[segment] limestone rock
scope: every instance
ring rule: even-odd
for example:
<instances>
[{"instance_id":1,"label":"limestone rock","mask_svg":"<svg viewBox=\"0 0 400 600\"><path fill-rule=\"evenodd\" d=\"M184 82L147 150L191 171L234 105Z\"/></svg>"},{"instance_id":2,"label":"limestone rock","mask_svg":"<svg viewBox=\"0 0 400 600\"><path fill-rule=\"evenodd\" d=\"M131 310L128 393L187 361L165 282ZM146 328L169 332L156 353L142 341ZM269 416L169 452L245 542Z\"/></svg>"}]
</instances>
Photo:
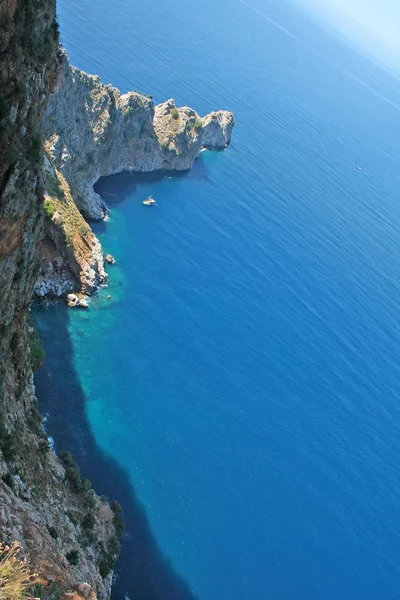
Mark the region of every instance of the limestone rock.
<instances>
[{"instance_id":1,"label":"limestone rock","mask_svg":"<svg viewBox=\"0 0 400 600\"><path fill-rule=\"evenodd\" d=\"M87 308L88 308L89 305L87 299L84 297L80 297L77 295L72 293L67 295L67 305L72 308L76 307Z\"/></svg>"},{"instance_id":2,"label":"limestone rock","mask_svg":"<svg viewBox=\"0 0 400 600\"><path fill-rule=\"evenodd\" d=\"M229 145L231 139L232 129L234 125L234 119L233 114L227 111L220 111L216 112L213 112L202 119L202 143L203 147L213 149L223 149Z\"/></svg>"},{"instance_id":3,"label":"limestone rock","mask_svg":"<svg viewBox=\"0 0 400 600\"><path fill-rule=\"evenodd\" d=\"M68 58L64 55L55 93L50 98L45 116L44 133L47 149L55 166L67 180L73 197L79 209L87 216L94 219L104 218L106 208L102 200L93 190L93 184L101 177L128 170L138 172L149 172L159 170L189 170L203 148L224 148L229 145L234 122L233 115L226 111L213 112L202 119L194 110L188 107L177 108L172 99L157 106L147 97L135 91L122 95L116 87L103 84L97 76L89 75L69 65Z\"/></svg>"}]
</instances>

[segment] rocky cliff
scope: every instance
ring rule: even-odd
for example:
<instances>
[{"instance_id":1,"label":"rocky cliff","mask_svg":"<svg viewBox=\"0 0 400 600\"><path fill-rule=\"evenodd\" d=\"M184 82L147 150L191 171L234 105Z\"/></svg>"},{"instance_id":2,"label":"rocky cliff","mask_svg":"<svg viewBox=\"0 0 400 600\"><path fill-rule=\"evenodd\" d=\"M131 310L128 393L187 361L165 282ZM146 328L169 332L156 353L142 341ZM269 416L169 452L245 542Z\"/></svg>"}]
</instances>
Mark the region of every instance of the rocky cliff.
<instances>
[{"instance_id":1,"label":"rocky cliff","mask_svg":"<svg viewBox=\"0 0 400 600\"><path fill-rule=\"evenodd\" d=\"M85 216L98 220L104 216L103 200L93 191L93 184L101 177L127 170L139 172L147 172L159 170L189 170L203 148L223 149L229 144L234 121L232 113L225 111L214 112L202 118L189 107L177 108L172 99L155 107L151 99L137 92L132 92L122 95L117 88L103 84L97 76L89 75L69 65L65 53L55 91L49 100L44 122L44 134L47 149L55 166L67 180L76 204Z\"/></svg>"},{"instance_id":2,"label":"rocky cliff","mask_svg":"<svg viewBox=\"0 0 400 600\"><path fill-rule=\"evenodd\" d=\"M36 250L43 236L44 217L43 204L44 183L42 142L39 131L48 98L57 80L60 62L54 0L3 0L0 4L0 332L0 538L8 542L18 538L43 577L44 584L49 584L48 595L58 597L61 591L77 590L82 581L93 587L100 598L108 598L110 592L112 563L118 550L115 527L115 516L108 504L98 499L67 455L63 463L51 452L36 405L31 367L38 362L37 340L27 320L34 283L38 273ZM82 586L79 593L87 594L89 588Z\"/></svg>"}]
</instances>

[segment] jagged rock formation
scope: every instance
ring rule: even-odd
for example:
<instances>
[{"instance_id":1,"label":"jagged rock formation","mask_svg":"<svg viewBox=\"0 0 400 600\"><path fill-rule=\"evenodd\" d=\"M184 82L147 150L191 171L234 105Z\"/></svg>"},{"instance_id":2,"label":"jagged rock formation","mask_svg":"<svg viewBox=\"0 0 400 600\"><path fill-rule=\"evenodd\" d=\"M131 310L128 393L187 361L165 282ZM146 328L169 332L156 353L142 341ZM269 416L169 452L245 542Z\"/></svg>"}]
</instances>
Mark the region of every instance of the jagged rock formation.
<instances>
[{"instance_id":1,"label":"jagged rock formation","mask_svg":"<svg viewBox=\"0 0 400 600\"><path fill-rule=\"evenodd\" d=\"M105 215L102 199L93 191L93 185L100 177L128 170L139 172L149 172L159 170L189 170L203 148L223 149L229 144L234 121L232 113L225 111L214 112L201 119L195 111L187 107L177 108L172 99L155 107L150 98L134 91L122 95L116 87L102 84L98 76L89 75L69 65L65 55L54 95L50 97L44 121L44 134L47 149L55 166L63 175L69 183L73 197L78 207L88 218L99 219Z\"/></svg>"},{"instance_id":2,"label":"jagged rock formation","mask_svg":"<svg viewBox=\"0 0 400 600\"><path fill-rule=\"evenodd\" d=\"M62 591L77 589L80 583L87 581L104 600L110 596L111 573L104 568L100 574L99 564L110 565L118 549L115 540L114 516L108 505L96 497L74 467L62 464L51 452L36 405L33 383L32 365L37 363L28 322L28 310L39 266L36 257L36 249L43 235L43 153L39 130L48 97L55 84L58 74L58 28L55 19L55 0L3 0L0 4L0 321L0 537L6 541L20 540L37 568L59 583ZM93 513L93 518L85 518L88 512Z\"/></svg>"}]
</instances>

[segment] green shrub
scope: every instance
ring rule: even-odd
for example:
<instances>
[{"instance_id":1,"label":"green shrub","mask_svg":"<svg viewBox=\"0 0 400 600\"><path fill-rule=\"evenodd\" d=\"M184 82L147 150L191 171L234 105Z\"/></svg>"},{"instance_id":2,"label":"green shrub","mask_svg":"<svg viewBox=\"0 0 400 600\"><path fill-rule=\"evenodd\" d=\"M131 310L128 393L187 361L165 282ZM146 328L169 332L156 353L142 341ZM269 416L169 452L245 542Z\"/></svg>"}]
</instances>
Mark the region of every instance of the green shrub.
<instances>
[{"instance_id":1,"label":"green shrub","mask_svg":"<svg viewBox=\"0 0 400 600\"><path fill-rule=\"evenodd\" d=\"M79 493L81 492L81 480L80 471L78 467L74 468L75 467L67 467L66 470L66 479L68 482L71 488L74 492Z\"/></svg>"},{"instance_id":2,"label":"green shrub","mask_svg":"<svg viewBox=\"0 0 400 600\"><path fill-rule=\"evenodd\" d=\"M120 544L118 539L117 536L112 536L108 541L108 552L113 555L116 556L119 554L120 550Z\"/></svg>"},{"instance_id":3,"label":"green shrub","mask_svg":"<svg viewBox=\"0 0 400 600\"><path fill-rule=\"evenodd\" d=\"M10 115L10 109L8 101L3 98L0 98L0 120L4 119L8 119Z\"/></svg>"},{"instance_id":4,"label":"green shrub","mask_svg":"<svg viewBox=\"0 0 400 600\"><path fill-rule=\"evenodd\" d=\"M94 513L87 512L84 516L82 520L81 524L84 529L93 529L96 523L96 520L93 514Z\"/></svg>"},{"instance_id":5,"label":"green shrub","mask_svg":"<svg viewBox=\"0 0 400 600\"><path fill-rule=\"evenodd\" d=\"M151 100L153 99L153 96L150 94L149 95L148 93L147 98Z\"/></svg>"},{"instance_id":6,"label":"green shrub","mask_svg":"<svg viewBox=\"0 0 400 600\"><path fill-rule=\"evenodd\" d=\"M65 555L69 563L73 566L77 566L79 563L80 554L78 549L74 549L70 551Z\"/></svg>"},{"instance_id":7,"label":"green shrub","mask_svg":"<svg viewBox=\"0 0 400 600\"><path fill-rule=\"evenodd\" d=\"M85 493L92 489L92 485L89 479L85 477L81 477L80 486L80 490L78 490L82 493Z\"/></svg>"},{"instance_id":8,"label":"green shrub","mask_svg":"<svg viewBox=\"0 0 400 600\"><path fill-rule=\"evenodd\" d=\"M91 482L86 478L81 476L79 467L78 466L73 459L71 453L67 451L63 451L58 455L61 460L66 468L65 480L68 482L72 490L76 493L83 494L87 492L91 489Z\"/></svg>"},{"instance_id":9,"label":"green shrub","mask_svg":"<svg viewBox=\"0 0 400 600\"><path fill-rule=\"evenodd\" d=\"M44 350L41 344L38 332L35 330L30 336L29 344L30 352L30 365L33 370L40 368L44 358L45 354Z\"/></svg>"},{"instance_id":10,"label":"green shrub","mask_svg":"<svg viewBox=\"0 0 400 600\"><path fill-rule=\"evenodd\" d=\"M49 585L37 584L30 588L29 592L29 597L36 598L40 598L40 600L60 600L64 594L65 591L58 583L54 582Z\"/></svg>"},{"instance_id":11,"label":"green shrub","mask_svg":"<svg viewBox=\"0 0 400 600\"><path fill-rule=\"evenodd\" d=\"M58 456L60 460L64 463L65 466L75 466L76 464L74 460L73 459L72 454L68 451L64 450L64 451L59 452Z\"/></svg>"},{"instance_id":12,"label":"green shrub","mask_svg":"<svg viewBox=\"0 0 400 600\"><path fill-rule=\"evenodd\" d=\"M194 128L197 132L201 130L202 128L202 121L198 119L197 118L194 124Z\"/></svg>"},{"instance_id":13,"label":"green shrub","mask_svg":"<svg viewBox=\"0 0 400 600\"><path fill-rule=\"evenodd\" d=\"M88 227L85 225L79 225L78 229L79 233L81 236L85 236L88 232Z\"/></svg>"},{"instance_id":14,"label":"green shrub","mask_svg":"<svg viewBox=\"0 0 400 600\"><path fill-rule=\"evenodd\" d=\"M104 579L111 573L114 568L116 560L116 557L104 551L101 554L99 562L99 571L102 578Z\"/></svg>"},{"instance_id":15,"label":"green shrub","mask_svg":"<svg viewBox=\"0 0 400 600\"><path fill-rule=\"evenodd\" d=\"M75 526L79 523L78 522L74 515L71 511L66 511L65 513L68 518L73 525Z\"/></svg>"},{"instance_id":16,"label":"green shrub","mask_svg":"<svg viewBox=\"0 0 400 600\"><path fill-rule=\"evenodd\" d=\"M40 163L42 159L43 155L43 145L42 140L40 136L36 134L32 136L28 145L26 152L26 156L28 160L36 164Z\"/></svg>"},{"instance_id":17,"label":"green shrub","mask_svg":"<svg viewBox=\"0 0 400 600\"><path fill-rule=\"evenodd\" d=\"M42 438L41 440L40 438L38 445L38 449L40 453L45 454L50 450L50 446L47 438Z\"/></svg>"},{"instance_id":18,"label":"green shrub","mask_svg":"<svg viewBox=\"0 0 400 600\"><path fill-rule=\"evenodd\" d=\"M81 546L85 548L89 546L94 546L96 542L97 538L97 537L94 531L88 529L84 529L80 538L80 542Z\"/></svg>"},{"instance_id":19,"label":"green shrub","mask_svg":"<svg viewBox=\"0 0 400 600\"><path fill-rule=\"evenodd\" d=\"M59 41L59 24L56 17L54 19L51 26L51 27L53 35L54 41L57 42Z\"/></svg>"},{"instance_id":20,"label":"green shrub","mask_svg":"<svg viewBox=\"0 0 400 600\"><path fill-rule=\"evenodd\" d=\"M172 116L175 120L178 120L179 118L179 112L177 108L172 108L170 112Z\"/></svg>"},{"instance_id":21,"label":"green shrub","mask_svg":"<svg viewBox=\"0 0 400 600\"><path fill-rule=\"evenodd\" d=\"M2 479L5 484L12 489L14 489L14 480L11 474L11 473L8 472L2 476Z\"/></svg>"},{"instance_id":22,"label":"green shrub","mask_svg":"<svg viewBox=\"0 0 400 600\"><path fill-rule=\"evenodd\" d=\"M4 98L0 98L0 132L4 134L5 133L6 133L9 128L10 122L9 118L10 116L10 107L8 102Z\"/></svg>"},{"instance_id":23,"label":"green shrub","mask_svg":"<svg viewBox=\"0 0 400 600\"><path fill-rule=\"evenodd\" d=\"M65 232L66 247L70 247L72 242L71 234L70 236L69 232Z\"/></svg>"},{"instance_id":24,"label":"green shrub","mask_svg":"<svg viewBox=\"0 0 400 600\"><path fill-rule=\"evenodd\" d=\"M56 211L56 208L53 202L49 199L45 199L44 202L44 208L46 216L50 219L51 219Z\"/></svg>"},{"instance_id":25,"label":"green shrub","mask_svg":"<svg viewBox=\"0 0 400 600\"><path fill-rule=\"evenodd\" d=\"M96 505L95 494L94 492L91 488L85 495L85 507L87 511L92 511L95 509ZM88 481L90 480L85 480ZM91 486L90 482L89 483Z\"/></svg>"},{"instance_id":26,"label":"green shrub","mask_svg":"<svg viewBox=\"0 0 400 600\"><path fill-rule=\"evenodd\" d=\"M15 81L15 92L20 96L25 96L26 94L27 89L26 84L21 81L17 81L16 83Z\"/></svg>"},{"instance_id":27,"label":"green shrub","mask_svg":"<svg viewBox=\"0 0 400 600\"><path fill-rule=\"evenodd\" d=\"M0 415L0 448L4 457L4 458L7 463L15 458L16 452L16 447L14 437L10 434L8 432L4 424L3 418Z\"/></svg>"},{"instance_id":28,"label":"green shrub","mask_svg":"<svg viewBox=\"0 0 400 600\"><path fill-rule=\"evenodd\" d=\"M58 533L56 528L52 526L48 526L47 528L49 533L53 539L57 540L58 538Z\"/></svg>"},{"instance_id":29,"label":"green shrub","mask_svg":"<svg viewBox=\"0 0 400 600\"><path fill-rule=\"evenodd\" d=\"M102 547L101 551L99 563L99 570L102 578L106 578L113 569L114 569L116 560L120 551L120 545L117 536L112 536L107 543L107 550ZM116 504L120 507L115 501L112 501Z\"/></svg>"},{"instance_id":30,"label":"green shrub","mask_svg":"<svg viewBox=\"0 0 400 600\"><path fill-rule=\"evenodd\" d=\"M42 423L43 423L43 419L36 405L34 405L29 412L27 416L28 425L35 434L39 435L43 434Z\"/></svg>"},{"instance_id":31,"label":"green shrub","mask_svg":"<svg viewBox=\"0 0 400 600\"><path fill-rule=\"evenodd\" d=\"M110 505L111 508L114 514L114 525L117 537L119 538L122 534L124 530L125 526L125 525L123 517L123 512L122 508L119 503L115 500L113 500Z\"/></svg>"}]
</instances>

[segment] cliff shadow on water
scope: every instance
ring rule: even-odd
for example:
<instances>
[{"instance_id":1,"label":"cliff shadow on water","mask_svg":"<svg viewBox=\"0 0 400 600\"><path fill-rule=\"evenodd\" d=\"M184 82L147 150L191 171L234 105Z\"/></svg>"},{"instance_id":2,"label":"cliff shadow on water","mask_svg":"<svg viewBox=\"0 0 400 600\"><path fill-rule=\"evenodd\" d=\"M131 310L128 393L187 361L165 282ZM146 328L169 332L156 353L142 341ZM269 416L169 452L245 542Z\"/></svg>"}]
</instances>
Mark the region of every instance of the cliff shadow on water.
<instances>
[{"instance_id":1,"label":"cliff shadow on water","mask_svg":"<svg viewBox=\"0 0 400 600\"><path fill-rule=\"evenodd\" d=\"M168 171L162 170L149 173L141 173L124 171L120 173L101 178L94 184L94 190L102 199L107 205L112 205L123 201L127 198L132 197L134 193L138 191L138 187L142 184L156 183L161 181L165 178L172 179L191 177L189 178L205 181L208 179L206 163L199 157L195 162L191 170L181 171ZM99 221L94 223L94 229L97 234L102 233L106 230L107 225L107 221Z\"/></svg>"},{"instance_id":2,"label":"cliff shadow on water","mask_svg":"<svg viewBox=\"0 0 400 600\"><path fill-rule=\"evenodd\" d=\"M85 413L85 396L74 369L73 356L73 347L68 330L69 310L62 304L51 304L46 307L35 307L34 313L38 324L43 345L47 352L43 368L35 376L36 392L42 414L49 416L47 425L49 434L54 438L56 450L69 449L82 470L82 474L90 479L96 492L118 501L123 507L126 528L121 541L122 545L121 553L115 570L116 578L112 592L112 599L123 599L126 595L135 600L196 600L188 585L175 571L165 555L161 551L151 531L149 522L143 507L136 497L127 473L111 458L103 453L97 446Z\"/></svg>"}]
</instances>

